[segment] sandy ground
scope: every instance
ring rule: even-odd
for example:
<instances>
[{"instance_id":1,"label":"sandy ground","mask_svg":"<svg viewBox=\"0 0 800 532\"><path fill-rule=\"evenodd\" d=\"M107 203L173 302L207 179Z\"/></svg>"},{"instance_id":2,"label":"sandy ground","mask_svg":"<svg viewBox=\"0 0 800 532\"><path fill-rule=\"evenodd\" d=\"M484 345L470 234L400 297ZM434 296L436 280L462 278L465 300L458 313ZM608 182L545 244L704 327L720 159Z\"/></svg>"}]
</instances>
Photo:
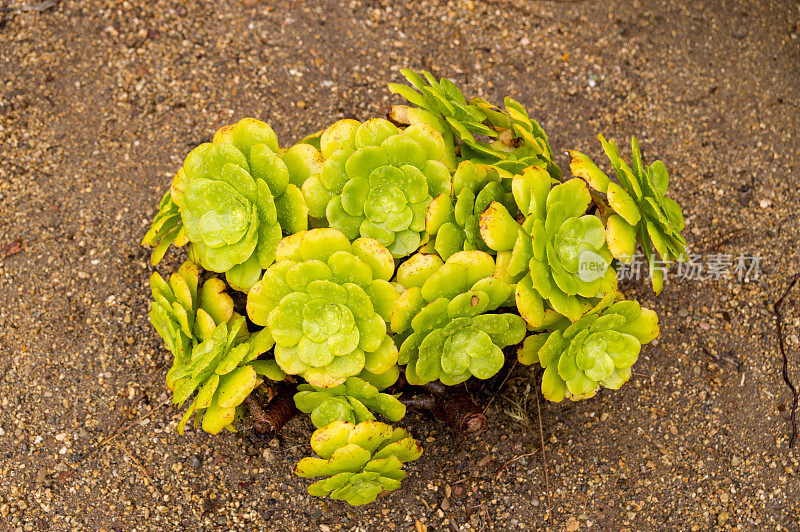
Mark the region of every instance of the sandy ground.
<instances>
[{"instance_id":1,"label":"sandy ground","mask_svg":"<svg viewBox=\"0 0 800 532\"><path fill-rule=\"evenodd\" d=\"M0 530L355 530L508 530L529 528L627 530L726 528L800 530L799 444L789 451L791 394L783 381L771 306L799 267L797 208L800 203L800 5L795 1L420 1L220 1L191 6L178 1L20 2L5 0L0 19ZM493 427L479 439L467 441L425 414L409 414L406 424L427 448L402 489L362 509L311 498L290 469L307 452L308 420L294 419L280 439L261 449L240 436L176 435L179 410L167 404L163 382L168 354L147 321L149 254L138 245L169 179L191 147L210 138L215 128L249 115L270 121L285 145L341 117L364 118L386 114L391 97L385 87L405 65L449 76L471 93L499 101L508 94L525 103L546 128L558 153L573 147L600 158L597 131L622 143L636 133L648 158L662 158L670 170L672 195L685 207L689 246L704 262L760 255L760 278L671 279L659 300L642 281L625 283L625 291L660 313L661 339L645 349L628 386L581 403L540 404L547 469L542 460L536 397L529 370L518 370L487 410ZM800 288L785 303L789 376L800 382ZM95 444L119 426L130 428L99 450ZM173 252L160 269L167 272L183 258Z\"/></svg>"}]
</instances>

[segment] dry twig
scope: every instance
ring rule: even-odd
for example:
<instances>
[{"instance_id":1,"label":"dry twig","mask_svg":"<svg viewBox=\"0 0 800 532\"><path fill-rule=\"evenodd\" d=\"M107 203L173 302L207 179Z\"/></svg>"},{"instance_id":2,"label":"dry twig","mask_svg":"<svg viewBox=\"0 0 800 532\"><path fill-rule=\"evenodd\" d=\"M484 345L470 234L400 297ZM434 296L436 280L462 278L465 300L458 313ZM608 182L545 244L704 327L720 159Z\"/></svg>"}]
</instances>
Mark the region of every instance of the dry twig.
<instances>
[{"instance_id":1,"label":"dry twig","mask_svg":"<svg viewBox=\"0 0 800 532\"><path fill-rule=\"evenodd\" d=\"M81 459L82 460L96 452L101 448L129 430L129 429L138 424L159 409L172 402L168 399L152 409L151 410L120 430L114 432L99 442L93 451L83 456Z\"/></svg>"},{"instance_id":2,"label":"dry twig","mask_svg":"<svg viewBox=\"0 0 800 532\"><path fill-rule=\"evenodd\" d=\"M148 483L153 489L160 499L162 495L149 475L146 470L140 462L126 449L119 443L115 443L115 446L128 456L131 461L136 465Z\"/></svg>"},{"instance_id":3,"label":"dry twig","mask_svg":"<svg viewBox=\"0 0 800 532\"><path fill-rule=\"evenodd\" d=\"M535 450L532 452L528 453L517 456L509 460L502 465L497 471L494 477L496 481L501 475L505 468L512 463L522 458L535 455L539 450Z\"/></svg>"},{"instance_id":4,"label":"dry twig","mask_svg":"<svg viewBox=\"0 0 800 532\"><path fill-rule=\"evenodd\" d=\"M798 391L790 378L788 371L788 360L786 352L783 330L783 317L781 309L785 299L791 290L800 279L800 274L796 274L791 280L788 286L782 295L775 303L773 307L773 311L775 319L780 351L782 358L782 376L784 381L791 392L792 396L792 404L790 412L791 433L789 443L789 448L792 448L798 436L797 418L798 400Z\"/></svg>"},{"instance_id":5,"label":"dry twig","mask_svg":"<svg viewBox=\"0 0 800 532\"><path fill-rule=\"evenodd\" d=\"M502 390L503 387L515 369L517 364L517 360L515 360L511 368L507 373L505 377L498 388L498 392ZM482 411L485 413L494 400L497 395L493 395Z\"/></svg>"},{"instance_id":6,"label":"dry twig","mask_svg":"<svg viewBox=\"0 0 800 532\"><path fill-rule=\"evenodd\" d=\"M166 365L166 363L156 369L145 384L140 395L134 401L130 402L124 413L121 417L119 421L106 437L102 440L90 451L85 452L73 459L79 463L95 453L104 445L111 441L119 435L130 429L134 425L147 417L158 409L170 402L168 400L152 409L145 415L141 417L121 431L119 430L128 418L137 404L145 398L145 394L154 379Z\"/></svg>"}]
</instances>

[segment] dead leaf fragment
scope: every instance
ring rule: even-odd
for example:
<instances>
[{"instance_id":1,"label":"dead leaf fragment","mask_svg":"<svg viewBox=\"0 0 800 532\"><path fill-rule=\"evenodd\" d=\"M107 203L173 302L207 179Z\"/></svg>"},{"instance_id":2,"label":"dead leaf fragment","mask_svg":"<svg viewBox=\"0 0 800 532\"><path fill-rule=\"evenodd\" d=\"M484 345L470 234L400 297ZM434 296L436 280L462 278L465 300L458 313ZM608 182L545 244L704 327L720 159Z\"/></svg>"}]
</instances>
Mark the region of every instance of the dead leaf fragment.
<instances>
[{"instance_id":1,"label":"dead leaf fragment","mask_svg":"<svg viewBox=\"0 0 800 532\"><path fill-rule=\"evenodd\" d=\"M14 240L5 246L0 253L0 260L10 256L20 253L23 249L22 244L22 240L18 238Z\"/></svg>"}]
</instances>

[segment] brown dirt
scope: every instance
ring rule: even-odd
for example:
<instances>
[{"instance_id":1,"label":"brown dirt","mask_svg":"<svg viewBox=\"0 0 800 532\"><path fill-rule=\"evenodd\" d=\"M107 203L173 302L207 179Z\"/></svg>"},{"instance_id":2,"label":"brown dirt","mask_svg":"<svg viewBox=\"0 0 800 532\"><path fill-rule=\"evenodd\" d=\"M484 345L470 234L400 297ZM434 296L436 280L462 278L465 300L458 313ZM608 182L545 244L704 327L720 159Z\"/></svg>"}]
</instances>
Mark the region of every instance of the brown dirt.
<instances>
[{"instance_id":1,"label":"brown dirt","mask_svg":"<svg viewBox=\"0 0 800 532\"><path fill-rule=\"evenodd\" d=\"M43 12L0 10L0 486L1 530L265 529L286 530L489 529L693 529L724 528L800 530L799 450L788 450L790 394L782 382L771 306L799 266L797 208L800 203L800 4L793 1L470 1L397 3L386 1L219 1L199 5L157 1L62 2ZM390 99L384 83L398 80L398 66L426 67L495 102L508 93L526 104L547 129L558 152L572 147L600 157L594 135L601 131L620 142L635 133L649 158L663 158L672 174L672 193L688 215L687 237L693 252L763 256L759 280L670 280L659 300L641 283L627 283L625 290L659 312L663 335L645 349L628 386L581 403L541 404L549 484L541 458L537 405L529 371L519 371L487 411L493 427L479 439L465 442L426 414L410 414L406 423L427 449L402 489L360 510L311 498L290 468L306 451L310 422L298 418L264 450L235 435L175 434L179 411L167 404L163 381L168 356L147 321L147 251L137 245L173 172L191 147L208 139L217 127L249 115L270 121L285 144L340 117L366 118L386 113ZM800 289L785 304L790 375L800 382ZM80 457L120 422L139 420L125 433L89 457ZM160 270L167 271L181 259L174 252Z\"/></svg>"}]
</instances>

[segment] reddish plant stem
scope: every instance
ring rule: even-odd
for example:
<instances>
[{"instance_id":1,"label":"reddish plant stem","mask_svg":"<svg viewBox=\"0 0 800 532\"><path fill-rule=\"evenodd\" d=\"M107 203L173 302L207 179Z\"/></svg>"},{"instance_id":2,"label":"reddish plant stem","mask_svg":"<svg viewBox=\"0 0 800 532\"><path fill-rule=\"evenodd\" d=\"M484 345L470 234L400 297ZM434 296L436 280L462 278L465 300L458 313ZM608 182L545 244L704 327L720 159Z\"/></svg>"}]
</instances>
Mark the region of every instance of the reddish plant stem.
<instances>
[{"instance_id":1,"label":"reddish plant stem","mask_svg":"<svg viewBox=\"0 0 800 532\"><path fill-rule=\"evenodd\" d=\"M253 394L247 397L244 402L247 407L253 422L253 432L263 439L270 440L276 436L287 422L297 414L297 410L293 401L294 391L293 387L283 386L278 390L276 395L271 399L264 409Z\"/></svg>"},{"instance_id":2,"label":"reddish plant stem","mask_svg":"<svg viewBox=\"0 0 800 532\"><path fill-rule=\"evenodd\" d=\"M488 421L486 417L473 401L470 395L466 392L460 391L456 391L441 395L437 397L435 414L441 419L451 426L464 433L477 434L484 432L488 427Z\"/></svg>"},{"instance_id":3,"label":"reddish plant stem","mask_svg":"<svg viewBox=\"0 0 800 532\"><path fill-rule=\"evenodd\" d=\"M468 392L460 390L454 390L445 386L438 382L425 384L424 388L432 395L416 395L402 400L403 403L412 408L432 411L436 417L461 433L478 434L488 429L488 420L472 399Z\"/></svg>"}]
</instances>

